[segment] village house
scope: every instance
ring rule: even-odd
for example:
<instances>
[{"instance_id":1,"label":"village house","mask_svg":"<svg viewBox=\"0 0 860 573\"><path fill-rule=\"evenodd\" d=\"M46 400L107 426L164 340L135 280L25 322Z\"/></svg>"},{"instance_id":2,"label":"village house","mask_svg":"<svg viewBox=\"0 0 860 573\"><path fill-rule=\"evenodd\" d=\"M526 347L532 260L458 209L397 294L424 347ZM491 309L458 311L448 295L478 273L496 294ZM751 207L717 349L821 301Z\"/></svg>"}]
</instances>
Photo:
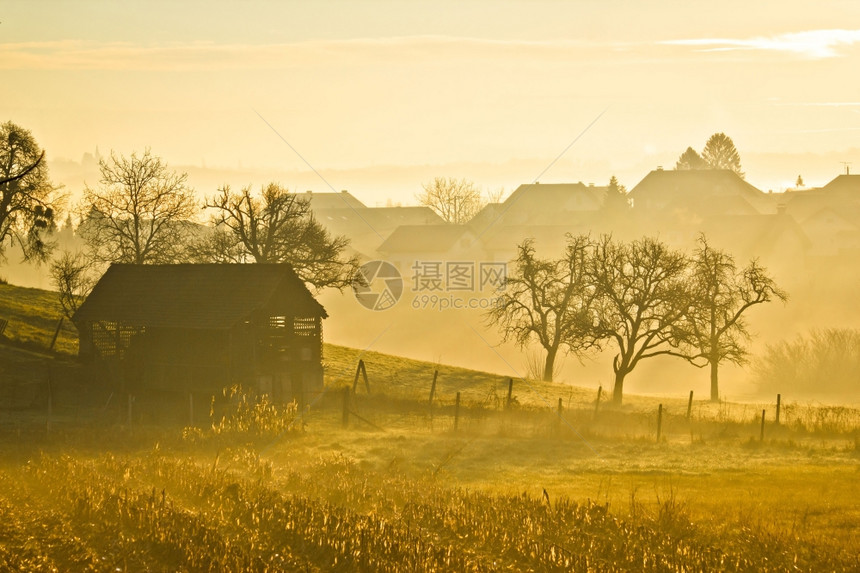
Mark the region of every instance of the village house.
<instances>
[{"instance_id":1,"label":"village house","mask_svg":"<svg viewBox=\"0 0 860 573\"><path fill-rule=\"evenodd\" d=\"M288 264L206 264L140 265L112 264L72 318L79 332L79 354L93 371L93 375L119 392L165 391L219 393L222 388L238 383L271 396L276 401L297 400L301 405L310 395L322 391L322 341L321 320L328 315Z\"/></svg>"}]
</instances>

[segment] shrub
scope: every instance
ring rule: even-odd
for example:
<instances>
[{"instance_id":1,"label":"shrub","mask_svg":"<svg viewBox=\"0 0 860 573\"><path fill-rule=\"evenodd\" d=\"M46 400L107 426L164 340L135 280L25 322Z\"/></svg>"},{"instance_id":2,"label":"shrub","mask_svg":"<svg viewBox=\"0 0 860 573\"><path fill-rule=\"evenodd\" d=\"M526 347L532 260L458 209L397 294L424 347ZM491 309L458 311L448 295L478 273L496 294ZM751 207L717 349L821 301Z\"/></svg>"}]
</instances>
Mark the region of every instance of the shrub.
<instances>
[{"instance_id":1,"label":"shrub","mask_svg":"<svg viewBox=\"0 0 860 573\"><path fill-rule=\"evenodd\" d=\"M846 329L812 330L807 337L799 336L791 341L784 341L768 346L764 354L754 362L755 381L761 390L770 393L790 394L795 397L843 400L860 400L860 330Z\"/></svg>"}]
</instances>

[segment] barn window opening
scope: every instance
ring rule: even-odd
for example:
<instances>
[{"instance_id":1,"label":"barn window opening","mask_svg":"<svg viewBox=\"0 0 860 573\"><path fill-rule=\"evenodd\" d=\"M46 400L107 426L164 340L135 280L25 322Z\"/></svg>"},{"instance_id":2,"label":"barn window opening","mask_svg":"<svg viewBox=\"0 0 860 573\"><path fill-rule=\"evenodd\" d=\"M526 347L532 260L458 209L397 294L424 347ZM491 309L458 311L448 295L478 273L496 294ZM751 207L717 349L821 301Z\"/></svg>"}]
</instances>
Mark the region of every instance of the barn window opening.
<instances>
[{"instance_id":1,"label":"barn window opening","mask_svg":"<svg viewBox=\"0 0 860 573\"><path fill-rule=\"evenodd\" d=\"M122 358L132 343L133 339L145 333L145 327L141 326L133 326L111 321L100 321L92 324L92 339L95 349L104 357L112 356Z\"/></svg>"},{"instance_id":2,"label":"barn window opening","mask_svg":"<svg viewBox=\"0 0 860 573\"><path fill-rule=\"evenodd\" d=\"M319 336L318 321L314 318L297 318L294 319L293 326L295 335L301 337L315 337Z\"/></svg>"}]
</instances>

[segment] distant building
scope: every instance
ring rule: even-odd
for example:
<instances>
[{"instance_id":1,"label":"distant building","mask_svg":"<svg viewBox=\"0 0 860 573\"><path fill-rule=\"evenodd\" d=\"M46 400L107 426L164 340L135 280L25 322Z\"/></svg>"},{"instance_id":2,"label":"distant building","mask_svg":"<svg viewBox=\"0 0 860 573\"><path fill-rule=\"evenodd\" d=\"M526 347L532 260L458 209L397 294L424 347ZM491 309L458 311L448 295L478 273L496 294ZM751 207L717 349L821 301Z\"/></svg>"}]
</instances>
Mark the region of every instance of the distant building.
<instances>
[{"instance_id":1,"label":"distant building","mask_svg":"<svg viewBox=\"0 0 860 573\"><path fill-rule=\"evenodd\" d=\"M348 208L343 207L327 209L313 209L314 216L328 231L335 235L344 235L350 238L350 247L366 258L372 255L376 249L397 227L405 225L439 225L445 223L433 210L425 206L400 206L396 207Z\"/></svg>"},{"instance_id":2,"label":"distant building","mask_svg":"<svg viewBox=\"0 0 860 573\"><path fill-rule=\"evenodd\" d=\"M836 257L841 256L856 257L860 249L860 175L841 174L822 187L794 190L784 193L780 199L782 210L798 221L813 243L809 255L816 257Z\"/></svg>"},{"instance_id":3,"label":"distant building","mask_svg":"<svg viewBox=\"0 0 860 573\"><path fill-rule=\"evenodd\" d=\"M305 196L310 202L310 206L315 212L324 209L337 209L341 208L356 209L364 209L368 207L345 189L340 192L320 192L306 191Z\"/></svg>"},{"instance_id":4,"label":"distant building","mask_svg":"<svg viewBox=\"0 0 860 573\"><path fill-rule=\"evenodd\" d=\"M379 254L399 268L404 275L417 261L473 261L482 259L483 252L474 233L465 225L443 223L426 225L403 225L396 228L377 250Z\"/></svg>"},{"instance_id":5,"label":"distant building","mask_svg":"<svg viewBox=\"0 0 860 573\"><path fill-rule=\"evenodd\" d=\"M734 171L725 169L681 170L658 170L651 172L629 191L628 197L632 202L635 209L639 211L659 212L667 214L679 209L687 209L695 216L764 214L775 213L776 209L772 198L740 177Z\"/></svg>"},{"instance_id":6,"label":"distant building","mask_svg":"<svg viewBox=\"0 0 860 573\"><path fill-rule=\"evenodd\" d=\"M73 317L80 339L80 356L91 365L96 376L113 385L117 391L138 392L152 390L217 393L225 386L239 383L270 395L276 401L303 400L322 389L322 339L321 320L328 315L288 264L214 264L136 265L114 264L106 272Z\"/></svg>"}]
</instances>

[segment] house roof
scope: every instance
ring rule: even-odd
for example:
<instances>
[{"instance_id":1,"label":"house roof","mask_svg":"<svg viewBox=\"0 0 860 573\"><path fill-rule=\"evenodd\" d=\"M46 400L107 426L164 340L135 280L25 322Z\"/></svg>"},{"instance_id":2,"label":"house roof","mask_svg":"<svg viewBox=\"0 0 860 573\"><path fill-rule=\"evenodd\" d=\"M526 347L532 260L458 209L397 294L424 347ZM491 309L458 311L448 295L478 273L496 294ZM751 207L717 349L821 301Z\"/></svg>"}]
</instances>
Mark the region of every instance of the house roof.
<instances>
[{"instance_id":1,"label":"house roof","mask_svg":"<svg viewBox=\"0 0 860 573\"><path fill-rule=\"evenodd\" d=\"M545 184L539 183L520 185L496 210L502 223L505 219L516 218L518 214L526 213L529 219L544 220L548 217L553 217L560 213L591 211L598 211L604 203L608 187L588 185L581 183Z\"/></svg>"},{"instance_id":2,"label":"house roof","mask_svg":"<svg viewBox=\"0 0 860 573\"><path fill-rule=\"evenodd\" d=\"M251 317L254 312L269 307L274 307L288 315L327 317L326 312L288 264L202 264L146 265L112 264L73 317L75 324L97 321L111 321L142 326L184 328L229 328Z\"/></svg>"},{"instance_id":3,"label":"house roof","mask_svg":"<svg viewBox=\"0 0 860 573\"><path fill-rule=\"evenodd\" d=\"M401 225L417 225L442 224L443 220L431 208L424 206L408 206L404 207L396 207L348 208L314 209L315 219L334 233L351 235L365 233L379 233L384 235Z\"/></svg>"},{"instance_id":4,"label":"house roof","mask_svg":"<svg viewBox=\"0 0 860 573\"><path fill-rule=\"evenodd\" d=\"M755 207L768 200L768 195L744 180L733 171L727 169L707 170L653 170L627 194L634 202L634 207L661 208L680 199L738 196L744 198Z\"/></svg>"},{"instance_id":5,"label":"house roof","mask_svg":"<svg viewBox=\"0 0 860 573\"><path fill-rule=\"evenodd\" d=\"M860 196L860 175L842 174L836 177L821 188L822 191L830 193L839 193L852 194L856 196Z\"/></svg>"},{"instance_id":6,"label":"house roof","mask_svg":"<svg viewBox=\"0 0 860 573\"><path fill-rule=\"evenodd\" d=\"M321 209L347 208L354 209L362 209L367 207L363 203L346 190L344 190L338 193L334 192L317 192L307 191L305 195L310 201L310 205L313 211L316 212Z\"/></svg>"},{"instance_id":7,"label":"house roof","mask_svg":"<svg viewBox=\"0 0 860 573\"><path fill-rule=\"evenodd\" d=\"M404 225L396 228L377 250L381 253L430 253L445 252L454 247L467 231L467 227L463 225L449 224L439 224L435 225Z\"/></svg>"}]
</instances>

